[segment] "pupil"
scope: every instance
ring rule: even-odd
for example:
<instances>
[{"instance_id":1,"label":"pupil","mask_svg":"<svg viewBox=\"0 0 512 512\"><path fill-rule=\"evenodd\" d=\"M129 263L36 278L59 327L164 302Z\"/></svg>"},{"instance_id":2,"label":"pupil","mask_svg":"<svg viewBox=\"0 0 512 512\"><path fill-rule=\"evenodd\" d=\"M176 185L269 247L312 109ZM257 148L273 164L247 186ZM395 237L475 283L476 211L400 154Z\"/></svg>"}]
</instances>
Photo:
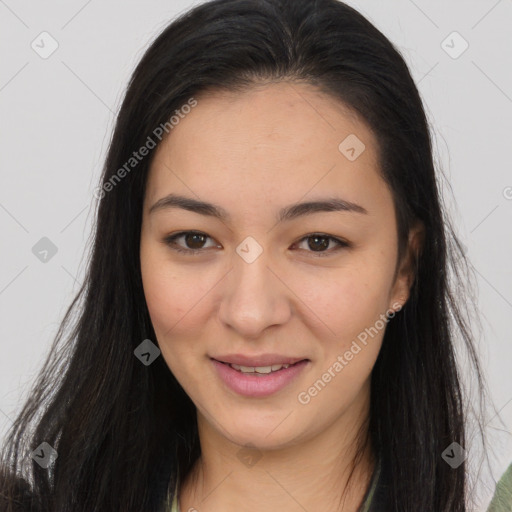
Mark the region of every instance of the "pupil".
<instances>
[{"instance_id":1,"label":"pupil","mask_svg":"<svg viewBox=\"0 0 512 512\"><path fill-rule=\"evenodd\" d=\"M310 239L308 240L312 240L316 241L312 244L308 241L308 245L310 249L327 248L329 244L327 237L317 236L312 236L308 238ZM317 245L315 245L318 241L319 240L323 240L323 242Z\"/></svg>"},{"instance_id":2,"label":"pupil","mask_svg":"<svg viewBox=\"0 0 512 512\"><path fill-rule=\"evenodd\" d=\"M200 249L202 246L201 242L204 243L204 239L204 235L198 234L192 233L194 234L190 234L186 235L186 242L188 246L192 249ZM197 243L197 238L203 239L202 241L199 241L199 246L194 246L194 241L190 241L191 237L193 239L195 236L196 240Z\"/></svg>"}]
</instances>

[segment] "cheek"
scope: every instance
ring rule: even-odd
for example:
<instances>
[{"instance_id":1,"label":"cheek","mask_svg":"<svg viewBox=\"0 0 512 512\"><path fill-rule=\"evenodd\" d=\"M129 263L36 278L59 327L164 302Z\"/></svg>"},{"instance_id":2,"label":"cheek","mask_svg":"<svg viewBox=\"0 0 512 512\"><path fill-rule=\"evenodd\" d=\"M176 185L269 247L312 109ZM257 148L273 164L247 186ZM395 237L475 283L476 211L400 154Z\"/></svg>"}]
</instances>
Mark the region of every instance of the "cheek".
<instances>
[{"instance_id":1,"label":"cheek","mask_svg":"<svg viewBox=\"0 0 512 512\"><path fill-rule=\"evenodd\" d=\"M202 283L194 279L186 269L172 264L166 256L165 251L149 242L141 244L141 271L144 293L150 316L157 334L170 331L194 306L202 292Z\"/></svg>"},{"instance_id":2,"label":"cheek","mask_svg":"<svg viewBox=\"0 0 512 512\"><path fill-rule=\"evenodd\" d=\"M297 278L295 292L305 305L304 313L311 318L317 332L321 330L324 334L318 338L332 341L335 346L350 344L355 337L366 328L372 326L388 308L388 297L392 279L391 270L382 267L365 265L350 268L333 269L332 273L313 278Z\"/></svg>"},{"instance_id":3,"label":"cheek","mask_svg":"<svg viewBox=\"0 0 512 512\"><path fill-rule=\"evenodd\" d=\"M323 280L323 287L316 287L314 292L310 292L306 303L311 305L315 315L321 319L314 335L318 342L315 353L317 363L314 371L298 399L308 400L311 407L310 412L312 416L321 415L332 420L363 392L363 388L370 375L380 350L387 323L380 315L385 315L388 308L387 300L390 283L389 276L384 272L373 271L367 266L365 273L361 269L334 274L332 279Z\"/></svg>"},{"instance_id":4,"label":"cheek","mask_svg":"<svg viewBox=\"0 0 512 512\"><path fill-rule=\"evenodd\" d=\"M192 324L186 325L193 317L194 310L189 311L188 302L183 293L183 284L178 277L168 270L165 265L149 264L142 267L144 292L149 313L161 353L169 369L179 381L185 380L189 371L184 371L187 367L187 362L194 363L190 359L190 343L179 334L188 329L187 335L191 335Z\"/></svg>"},{"instance_id":5,"label":"cheek","mask_svg":"<svg viewBox=\"0 0 512 512\"><path fill-rule=\"evenodd\" d=\"M172 272L168 264L164 261L159 251L150 244L142 242L140 255L142 280L145 298L151 320L161 348L165 337L173 328L173 327L185 313L185 307L184 303L178 300L181 288L177 274Z\"/></svg>"},{"instance_id":6,"label":"cheek","mask_svg":"<svg viewBox=\"0 0 512 512\"><path fill-rule=\"evenodd\" d=\"M147 307L162 355L173 372L179 368L184 368L198 361L194 357L194 349L199 345L196 341L201 339L201 335L211 313L207 298L218 279L210 278L206 275L202 279L198 277L192 266L174 265L168 260L162 251L142 248L141 253L141 271L144 291Z\"/></svg>"},{"instance_id":7,"label":"cheek","mask_svg":"<svg viewBox=\"0 0 512 512\"><path fill-rule=\"evenodd\" d=\"M158 336L163 332L171 329L173 325L183 313L182 306L177 306L178 287L176 285L176 278L165 271L165 266L153 262L147 258L141 266L144 292L148 309L153 325Z\"/></svg>"}]
</instances>

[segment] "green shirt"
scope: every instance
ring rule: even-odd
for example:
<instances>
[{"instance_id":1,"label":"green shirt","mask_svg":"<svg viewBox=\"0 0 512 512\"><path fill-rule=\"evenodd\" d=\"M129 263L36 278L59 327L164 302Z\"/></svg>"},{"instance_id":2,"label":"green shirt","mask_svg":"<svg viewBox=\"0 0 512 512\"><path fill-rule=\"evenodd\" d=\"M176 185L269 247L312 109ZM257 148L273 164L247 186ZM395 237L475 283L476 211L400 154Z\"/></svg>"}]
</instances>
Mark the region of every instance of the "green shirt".
<instances>
[{"instance_id":1,"label":"green shirt","mask_svg":"<svg viewBox=\"0 0 512 512\"><path fill-rule=\"evenodd\" d=\"M510 464L508 468L500 479L496 486L495 492L487 512L512 512L512 464Z\"/></svg>"}]
</instances>

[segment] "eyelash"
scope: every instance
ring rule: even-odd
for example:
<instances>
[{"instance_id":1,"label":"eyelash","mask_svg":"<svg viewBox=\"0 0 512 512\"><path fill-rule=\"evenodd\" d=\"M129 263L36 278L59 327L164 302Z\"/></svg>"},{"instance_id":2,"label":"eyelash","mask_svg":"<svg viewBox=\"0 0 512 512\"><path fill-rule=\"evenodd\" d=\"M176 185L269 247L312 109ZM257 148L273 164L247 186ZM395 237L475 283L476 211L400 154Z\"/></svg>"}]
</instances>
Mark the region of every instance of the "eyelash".
<instances>
[{"instance_id":1,"label":"eyelash","mask_svg":"<svg viewBox=\"0 0 512 512\"><path fill-rule=\"evenodd\" d=\"M179 253L191 255L196 255L206 250L204 249L189 249L183 248L175 244L175 240L188 234L193 234L202 235L208 238L212 238L205 233L197 231L183 231L164 238L164 243L170 247L173 250ZM311 233L301 238L296 244L313 237L317 236L333 241L338 244L338 247L333 250L321 251L317 252L305 250L311 253L316 257L325 257L344 248L349 248L351 245L347 242L338 238L322 233Z\"/></svg>"}]
</instances>

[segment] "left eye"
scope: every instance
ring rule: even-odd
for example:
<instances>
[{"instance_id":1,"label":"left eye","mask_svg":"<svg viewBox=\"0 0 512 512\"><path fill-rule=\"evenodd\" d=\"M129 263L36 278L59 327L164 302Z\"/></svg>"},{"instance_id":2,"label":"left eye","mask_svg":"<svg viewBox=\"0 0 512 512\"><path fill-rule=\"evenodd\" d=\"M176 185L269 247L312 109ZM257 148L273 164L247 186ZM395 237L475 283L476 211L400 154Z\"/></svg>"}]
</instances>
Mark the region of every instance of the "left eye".
<instances>
[{"instance_id":1,"label":"left eye","mask_svg":"<svg viewBox=\"0 0 512 512\"><path fill-rule=\"evenodd\" d=\"M333 251L337 251L343 248L347 248L350 246L348 242L339 239L326 234L318 233L307 235L298 242L308 241L307 244L309 248L314 250L306 252L312 252L315 256L319 256L321 257L330 255ZM319 251L315 249L323 249L329 247L331 241L334 242L335 246L333 250L321 250Z\"/></svg>"},{"instance_id":2,"label":"left eye","mask_svg":"<svg viewBox=\"0 0 512 512\"><path fill-rule=\"evenodd\" d=\"M202 232L190 231L185 231L166 237L163 241L173 250L180 253L184 253L194 255L205 251L202 245L209 236ZM345 241L329 235L320 233L314 233L305 236L293 245L306 241L308 241L308 247L313 250L306 252L311 252L316 256L326 256L332 253L332 250L327 251L323 250L329 247L332 241L336 245L334 251L344 248L350 247L349 243ZM197 246L191 248L180 246L175 241L183 237L186 245Z\"/></svg>"}]
</instances>

